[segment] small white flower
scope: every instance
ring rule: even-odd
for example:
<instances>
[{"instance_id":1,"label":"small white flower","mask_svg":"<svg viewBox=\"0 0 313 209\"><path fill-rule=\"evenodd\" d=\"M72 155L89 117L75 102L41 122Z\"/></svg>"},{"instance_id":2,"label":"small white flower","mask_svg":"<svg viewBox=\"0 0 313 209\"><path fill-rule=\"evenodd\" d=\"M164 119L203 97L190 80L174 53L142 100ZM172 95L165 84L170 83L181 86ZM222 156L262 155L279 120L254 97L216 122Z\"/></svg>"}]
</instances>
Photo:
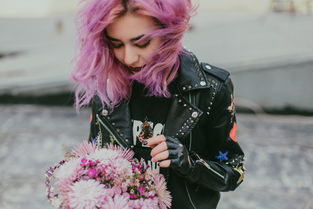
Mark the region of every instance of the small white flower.
<instances>
[{"instance_id":1,"label":"small white flower","mask_svg":"<svg viewBox=\"0 0 313 209\"><path fill-rule=\"evenodd\" d=\"M100 160L100 162L104 162L111 159L117 158L119 156L119 152L118 152L114 150L104 149L101 149L97 150L93 153L88 156L88 159L96 160Z\"/></svg>"},{"instance_id":2,"label":"small white flower","mask_svg":"<svg viewBox=\"0 0 313 209\"><path fill-rule=\"evenodd\" d=\"M132 173L132 167L131 163L127 160L122 158L117 158L116 160L112 162L116 167L116 173L121 174L119 175L130 176Z\"/></svg>"},{"instance_id":3,"label":"small white flower","mask_svg":"<svg viewBox=\"0 0 313 209\"><path fill-rule=\"evenodd\" d=\"M65 163L61 166L55 171L54 176L58 179L63 179L71 177L74 173L75 175L75 170L79 168L80 164L80 159L78 158L74 158Z\"/></svg>"},{"instance_id":4,"label":"small white flower","mask_svg":"<svg viewBox=\"0 0 313 209\"><path fill-rule=\"evenodd\" d=\"M51 205L55 207L55 208L59 208L61 205L62 201L58 198L53 198L49 201L51 201Z\"/></svg>"}]
</instances>

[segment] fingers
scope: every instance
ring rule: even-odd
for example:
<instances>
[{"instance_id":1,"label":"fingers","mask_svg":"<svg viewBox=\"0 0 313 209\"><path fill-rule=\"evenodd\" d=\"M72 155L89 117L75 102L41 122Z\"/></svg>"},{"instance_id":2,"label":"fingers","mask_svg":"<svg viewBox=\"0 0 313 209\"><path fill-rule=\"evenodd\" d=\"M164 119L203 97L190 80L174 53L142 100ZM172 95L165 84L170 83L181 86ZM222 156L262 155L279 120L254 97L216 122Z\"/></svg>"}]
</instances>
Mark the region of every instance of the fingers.
<instances>
[{"instance_id":1,"label":"fingers","mask_svg":"<svg viewBox=\"0 0 313 209\"><path fill-rule=\"evenodd\" d=\"M169 155L169 152L167 150L162 152L160 153L159 153L152 158L153 163L154 162L157 162L162 161L168 159Z\"/></svg>"},{"instance_id":2,"label":"fingers","mask_svg":"<svg viewBox=\"0 0 313 209\"><path fill-rule=\"evenodd\" d=\"M166 142L161 142L161 143L154 147L151 152L151 156L153 157L159 153L160 153L167 150L168 149L167 146Z\"/></svg>"},{"instance_id":3,"label":"fingers","mask_svg":"<svg viewBox=\"0 0 313 209\"><path fill-rule=\"evenodd\" d=\"M177 156L179 156L183 153L179 153L175 150L167 150L165 151L164 151L155 155L152 159L153 162L158 162L161 164L159 165L169 166L172 159L173 161L177 160Z\"/></svg>"},{"instance_id":4,"label":"fingers","mask_svg":"<svg viewBox=\"0 0 313 209\"><path fill-rule=\"evenodd\" d=\"M146 140L148 146L152 148L151 153L153 163L154 162L159 162L159 166L165 168L170 167L172 163L174 167L175 164L179 165L178 164L178 158L180 158L183 153L183 149L184 147L178 139L170 137L165 138L165 136L163 135L159 135L154 137L153 137Z\"/></svg>"},{"instance_id":5,"label":"fingers","mask_svg":"<svg viewBox=\"0 0 313 209\"><path fill-rule=\"evenodd\" d=\"M154 147L162 142L165 142L166 141L166 137L165 139L164 135L159 135L154 137L153 137L146 140L148 142L147 146L152 147Z\"/></svg>"},{"instance_id":6,"label":"fingers","mask_svg":"<svg viewBox=\"0 0 313 209\"><path fill-rule=\"evenodd\" d=\"M159 164L159 165L161 168L165 168L170 167L171 161L169 160L163 160L165 161L161 161Z\"/></svg>"}]
</instances>

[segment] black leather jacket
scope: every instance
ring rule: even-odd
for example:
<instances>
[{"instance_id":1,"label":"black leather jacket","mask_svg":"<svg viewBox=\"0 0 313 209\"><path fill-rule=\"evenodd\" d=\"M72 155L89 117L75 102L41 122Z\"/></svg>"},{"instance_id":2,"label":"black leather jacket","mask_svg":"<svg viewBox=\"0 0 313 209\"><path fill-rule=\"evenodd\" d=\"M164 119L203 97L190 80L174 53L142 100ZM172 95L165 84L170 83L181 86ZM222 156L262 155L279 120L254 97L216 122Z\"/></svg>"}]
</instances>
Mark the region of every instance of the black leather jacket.
<instances>
[{"instance_id":1,"label":"black leather jacket","mask_svg":"<svg viewBox=\"0 0 313 209\"><path fill-rule=\"evenodd\" d=\"M216 208L220 197L219 191L226 191L233 190L242 182L244 174L243 163L243 153L235 137L236 127L236 122L234 105L233 100L233 87L228 72L224 70L205 63L199 63L196 57L192 54L188 55L184 54L180 56L181 66L174 86L169 84L169 89L173 96L173 102L170 108L165 125L164 135L175 137L188 148L191 161L191 167L188 172L188 175L183 176L177 172L173 168L167 169L167 173L168 187L173 198L172 204L172 208L179 209L207 209ZM101 144L110 142L118 144L124 148L132 148L132 126L130 116L129 101L125 100L115 107L113 111L103 106L96 96L92 103L92 113L91 126L89 140L97 140L97 143Z\"/></svg>"}]
</instances>

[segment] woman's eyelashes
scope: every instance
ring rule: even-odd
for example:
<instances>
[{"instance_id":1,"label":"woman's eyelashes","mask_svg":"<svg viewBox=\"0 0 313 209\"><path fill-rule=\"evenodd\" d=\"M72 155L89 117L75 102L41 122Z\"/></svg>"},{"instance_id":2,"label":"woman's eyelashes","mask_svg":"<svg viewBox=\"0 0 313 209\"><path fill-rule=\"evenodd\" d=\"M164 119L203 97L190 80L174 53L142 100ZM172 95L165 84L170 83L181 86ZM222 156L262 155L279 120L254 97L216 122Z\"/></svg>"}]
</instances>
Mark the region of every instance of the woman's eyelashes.
<instances>
[{"instance_id":1,"label":"woman's eyelashes","mask_svg":"<svg viewBox=\"0 0 313 209\"><path fill-rule=\"evenodd\" d=\"M147 41L142 44L143 43L137 43L133 45L139 48L145 48L150 45L151 40L149 40ZM121 47L125 45L122 43L118 44L113 42L111 42L111 46L114 48L121 48Z\"/></svg>"},{"instance_id":2,"label":"woman's eyelashes","mask_svg":"<svg viewBox=\"0 0 313 209\"><path fill-rule=\"evenodd\" d=\"M115 44L111 42L111 46L114 48L120 48L124 45L122 44Z\"/></svg>"},{"instance_id":3,"label":"woman's eyelashes","mask_svg":"<svg viewBox=\"0 0 313 209\"><path fill-rule=\"evenodd\" d=\"M151 40L149 40L147 41L142 44L139 43L135 44L137 47L141 48L145 48L150 44Z\"/></svg>"}]
</instances>

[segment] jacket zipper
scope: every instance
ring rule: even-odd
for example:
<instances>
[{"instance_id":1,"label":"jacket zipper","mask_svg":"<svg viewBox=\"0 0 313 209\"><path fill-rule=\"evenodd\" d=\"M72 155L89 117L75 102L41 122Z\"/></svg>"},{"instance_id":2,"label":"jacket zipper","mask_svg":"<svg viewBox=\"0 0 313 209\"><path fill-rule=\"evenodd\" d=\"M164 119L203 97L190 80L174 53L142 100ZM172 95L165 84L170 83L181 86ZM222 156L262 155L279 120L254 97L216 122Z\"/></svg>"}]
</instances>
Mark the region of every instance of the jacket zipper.
<instances>
[{"instance_id":1,"label":"jacket zipper","mask_svg":"<svg viewBox=\"0 0 313 209\"><path fill-rule=\"evenodd\" d=\"M191 197L188 187L186 183L186 181L184 181L185 187L188 197L189 200L193 208L193 209L197 209ZM189 142L189 151L191 150L192 142L192 130L191 130L189 138L190 139ZM190 91L189 93L189 102L192 104Z\"/></svg>"},{"instance_id":2,"label":"jacket zipper","mask_svg":"<svg viewBox=\"0 0 313 209\"><path fill-rule=\"evenodd\" d=\"M196 162L200 162L202 164L208 169L218 176L224 180L225 178L225 177L213 169L207 162L200 158L198 159L200 160L196 160Z\"/></svg>"},{"instance_id":3,"label":"jacket zipper","mask_svg":"<svg viewBox=\"0 0 313 209\"><path fill-rule=\"evenodd\" d=\"M97 113L96 116L98 120L101 124L110 134L119 145L124 149L128 148L124 146L118 139L118 138L108 127L101 119Z\"/></svg>"},{"instance_id":4,"label":"jacket zipper","mask_svg":"<svg viewBox=\"0 0 313 209\"><path fill-rule=\"evenodd\" d=\"M193 200L191 198L188 187L187 186L186 181L183 183L185 183L186 193L187 191L188 198L193 208L193 209L197 209L193 202Z\"/></svg>"}]
</instances>

